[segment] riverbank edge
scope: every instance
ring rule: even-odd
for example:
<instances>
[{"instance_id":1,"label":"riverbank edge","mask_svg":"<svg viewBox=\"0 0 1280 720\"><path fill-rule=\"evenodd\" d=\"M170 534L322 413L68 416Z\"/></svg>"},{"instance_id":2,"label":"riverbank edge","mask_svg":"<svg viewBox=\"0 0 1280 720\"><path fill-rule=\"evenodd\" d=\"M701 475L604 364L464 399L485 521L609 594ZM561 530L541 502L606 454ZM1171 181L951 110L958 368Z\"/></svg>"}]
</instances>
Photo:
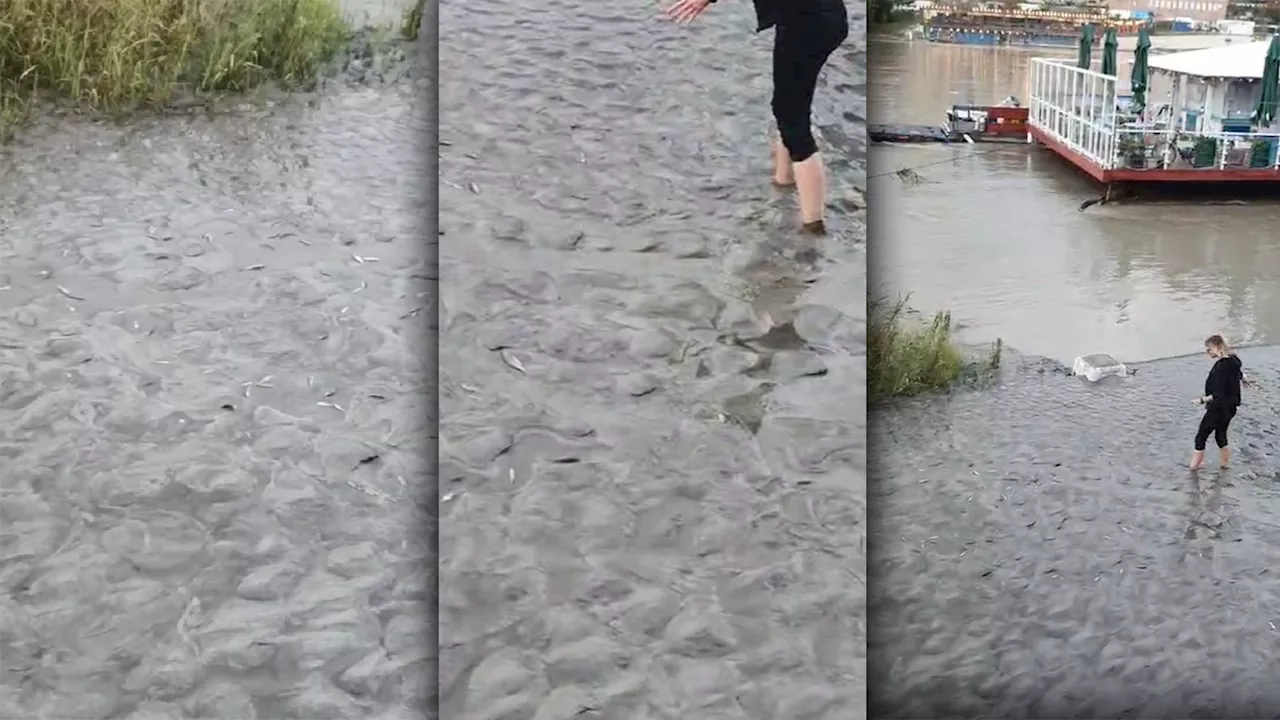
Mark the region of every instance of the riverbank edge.
<instances>
[{"instance_id":1,"label":"riverbank edge","mask_svg":"<svg viewBox=\"0 0 1280 720\"><path fill-rule=\"evenodd\" d=\"M993 380L1000 371L1004 348L1001 338L985 348L964 347L954 339L954 325L949 311L937 311L927 323L908 305L909 295L892 302L882 298L869 301L867 331L868 402L873 405L892 398L941 393L960 386L980 386Z\"/></svg>"},{"instance_id":2,"label":"riverbank edge","mask_svg":"<svg viewBox=\"0 0 1280 720\"><path fill-rule=\"evenodd\" d=\"M417 0L401 12L398 20L381 24L360 24L342 15L336 0L316 0L330 5L341 24L341 39L334 42L308 75L299 81L283 82L280 78L264 77L262 81L244 89L231 91L198 91L179 86L160 104L139 103L125 110L100 107L51 92L22 92L11 80L6 88L4 78L0 78L0 150L15 141L36 117L82 116L92 120L112 120L125 121L136 116L225 112L243 105L297 93L319 90L333 81L354 85L367 85L372 75L381 79L407 60L406 46L416 45L421 33L426 0Z\"/></svg>"}]
</instances>

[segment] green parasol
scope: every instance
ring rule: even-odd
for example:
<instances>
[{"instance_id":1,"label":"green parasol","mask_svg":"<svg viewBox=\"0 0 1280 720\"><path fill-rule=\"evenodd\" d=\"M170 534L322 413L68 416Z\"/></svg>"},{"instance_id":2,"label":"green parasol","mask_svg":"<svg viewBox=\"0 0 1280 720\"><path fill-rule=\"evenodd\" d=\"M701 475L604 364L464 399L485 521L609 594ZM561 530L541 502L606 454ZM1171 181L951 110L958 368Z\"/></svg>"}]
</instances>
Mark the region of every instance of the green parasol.
<instances>
[{"instance_id":1,"label":"green parasol","mask_svg":"<svg viewBox=\"0 0 1280 720\"><path fill-rule=\"evenodd\" d=\"M1130 80L1130 87L1132 99L1132 108L1134 112L1140 113L1145 109L1149 70L1148 65L1149 53L1151 45L1148 29L1144 26L1139 31Z\"/></svg>"},{"instance_id":2,"label":"green parasol","mask_svg":"<svg viewBox=\"0 0 1280 720\"><path fill-rule=\"evenodd\" d=\"M1087 24L1082 26L1078 44L1078 52L1077 67L1088 70L1091 66L1091 56L1094 37L1094 29L1092 25Z\"/></svg>"},{"instance_id":3,"label":"green parasol","mask_svg":"<svg viewBox=\"0 0 1280 720\"><path fill-rule=\"evenodd\" d=\"M1109 27L1105 30L1101 68L1101 74L1113 77L1117 77L1118 61L1118 37L1115 28Z\"/></svg>"},{"instance_id":4,"label":"green parasol","mask_svg":"<svg viewBox=\"0 0 1280 720\"><path fill-rule=\"evenodd\" d=\"M1280 100L1280 36L1273 36L1266 55L1262 77L1260 81L1261 89L1259 100L1253 115L1254 126L1265 127L1270 125L1277 115L1277 107Z\"/></svg>"}]
</instances>

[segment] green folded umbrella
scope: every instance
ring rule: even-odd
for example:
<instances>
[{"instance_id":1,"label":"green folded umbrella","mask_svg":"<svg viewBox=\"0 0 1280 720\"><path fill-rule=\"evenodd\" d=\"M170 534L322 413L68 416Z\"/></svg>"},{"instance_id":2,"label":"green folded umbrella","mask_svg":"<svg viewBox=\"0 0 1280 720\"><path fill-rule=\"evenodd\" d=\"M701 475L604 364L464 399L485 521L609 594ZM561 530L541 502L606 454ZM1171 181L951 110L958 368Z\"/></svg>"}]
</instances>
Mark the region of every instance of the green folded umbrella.
<instances>
[{"instance_id":1,"label":"green folded umbrella","mask_svg":"<svg viewBox=\"0 0 1280 720\"><path fill-rule=\"evenodd\" d=\"M1258 103L1254 112L1253 120L1254 126L1263 127L1270 125L1277 115L1277 107L1280 100L1280 36L1273 36L1265 58Z\"/></svg>"},{"instance_id":2,"label":"green folded umbrella","mask_svg":"<svg viewBox=\"0 0 1280 720\"><path fill-rule=\"evenodd\" d=\"M1085 24L1081 29L1081 33L1078 44L1078 52L1077 67L1084 69L1089 69L1091 65L1091 56L1094 37L1094 29L1092 25Z\"/></svg>"},{"instance_id":3,"label":"green folded umbrella","mask_svg":"<svg viewBox=\"0 0 1280 720\"><path fill-rule=\"evenodd\" d=\"M1118 74L1118 37L1115 28L1109 26L1105 32L1103 46L1103 50L1101 68L1101 73L1108 76L1116 77Z\"/></svg>"},{"instance_id":4,"label":"green folded umbrella","mask_svg":"<svg viewBox=\"0 0 1280 720\"><path fill-rule=\"evenodd\" d=\"M1148 29L1144 27L1140 29L1134 55L1134 61L1130 79L1130 85L1133 110L1140 113L1145 109L1149 70L1148 65L1149 53L1151 45Z\"/></svg>"}]
</instances>

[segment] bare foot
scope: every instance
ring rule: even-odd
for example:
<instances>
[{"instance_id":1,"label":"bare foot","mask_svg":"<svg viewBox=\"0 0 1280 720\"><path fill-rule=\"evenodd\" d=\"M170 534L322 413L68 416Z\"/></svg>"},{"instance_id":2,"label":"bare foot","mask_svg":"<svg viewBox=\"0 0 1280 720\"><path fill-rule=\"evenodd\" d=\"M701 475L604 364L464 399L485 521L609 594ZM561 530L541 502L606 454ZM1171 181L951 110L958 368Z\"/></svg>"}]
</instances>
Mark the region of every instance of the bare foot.
<instances>
[{"instance_id":1,"label":"bare foot","mask_svg":"<svg viewBox=\"0 0 1280 720\"><path fill-rule=\"evenodd\" d=\"M781 180L776 177L774 177L771 182L774 187L781 188L792 188L796 185L794 179L785 179Z\"/></svg>"},{"instance_id":2,"label":"bare foot","mask_svg":"<svg viewBox=\"0 0 1280 720\"><path fill-rule=\"evenodd\" d=\"M802 224L802 233L809 235L822 236L827 234L824 221L820 220L810 222Z\"/></svg>"}]
</instances>

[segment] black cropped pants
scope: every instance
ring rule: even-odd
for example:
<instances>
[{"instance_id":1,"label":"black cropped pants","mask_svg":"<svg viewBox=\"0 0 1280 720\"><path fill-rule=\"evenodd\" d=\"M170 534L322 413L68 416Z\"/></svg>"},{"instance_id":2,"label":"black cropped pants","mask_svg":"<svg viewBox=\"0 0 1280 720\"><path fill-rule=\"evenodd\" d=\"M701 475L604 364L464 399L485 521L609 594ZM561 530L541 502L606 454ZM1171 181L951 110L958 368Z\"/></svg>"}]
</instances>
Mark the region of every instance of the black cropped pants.
<instances>
[{"instance_id":1,"label":"black cropped pants","mask_svg":"<svg viewBox=\"0 0 1280 720\"><path fill-rule=\"evenodd\" d=\"M829 57L846 39L849 31L847 11L841 1L822 3L827 9L810 11L787 18L776 27L773 57L773 89L772 108L782 141L794 163L803 161L819 151L811 128L811 109L819 74Z\"/></svg>"},{"instance_id":2,"label":"black cropped pants","mask_svg":"<svg viewBox=\"0 0 1280 720\"><path fill-rule=\"evenodd\" d=\"M1236 414L1237 408L1233 406L1216 407L1211 403L1206 409L1196 434L1194 447L1195 451L1204 451L1210 434L1214 435L1216 444L1220 448L1228 447L1228 440L1227 431L1230 423Z\"/></svg>"}]
</instances>

